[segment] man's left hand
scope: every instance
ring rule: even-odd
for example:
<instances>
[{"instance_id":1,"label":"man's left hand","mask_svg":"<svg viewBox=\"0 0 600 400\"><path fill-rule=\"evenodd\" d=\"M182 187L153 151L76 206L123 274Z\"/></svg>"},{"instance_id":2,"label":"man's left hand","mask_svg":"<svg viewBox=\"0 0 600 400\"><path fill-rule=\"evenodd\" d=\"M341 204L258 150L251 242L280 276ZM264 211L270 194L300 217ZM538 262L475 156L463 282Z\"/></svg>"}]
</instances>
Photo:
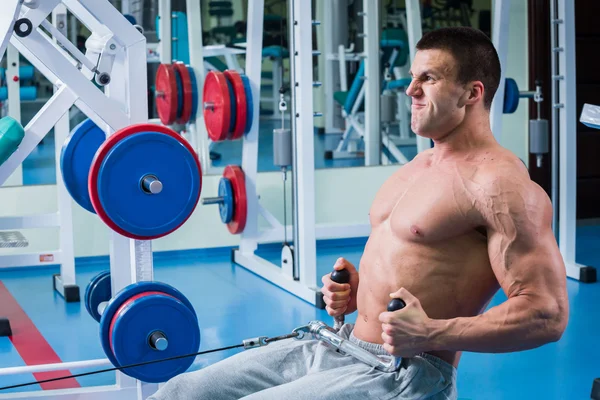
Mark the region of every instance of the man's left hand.
<instances>
[{"instance_id":1,"label":"man's left hand","mask_svg":"<svg viewBox=\"0 0 600 400\"><path fill-rule=\"evenodd\" d=\"M401 299L405 302L406 306L402 309L392 312L384 312L380 314L379 319L382 323L382 336L384 343L383 345L385 350L396 357L412 357L423 352L432 350L432 343L430 342L431 332L430 324L431 320L424 311L418 299L405 289L402 288L396 292L389 295L392 298L397 298Z\"/></svg>"}]
</instances>

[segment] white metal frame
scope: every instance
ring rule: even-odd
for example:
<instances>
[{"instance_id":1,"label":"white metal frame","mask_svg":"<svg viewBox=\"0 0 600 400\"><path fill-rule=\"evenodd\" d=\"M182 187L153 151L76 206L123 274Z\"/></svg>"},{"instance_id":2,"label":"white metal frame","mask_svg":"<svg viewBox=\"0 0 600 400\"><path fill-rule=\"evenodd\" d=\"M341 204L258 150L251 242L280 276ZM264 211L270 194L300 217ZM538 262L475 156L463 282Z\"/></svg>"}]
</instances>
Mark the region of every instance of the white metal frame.
<instances>
[{"instance_id":1,"label":"white metal frame","mask_svg":"<svg viewBox=\"0 0 600 400\"><path fill-rule=\"evenodd\" d=\"M15 119L16 121L21 122L21 102L20 89L21 83L20 79L16 82L8 77L19 76L20 61L18 51L9 43L6 50L7 59L6 78L8 97L7 101L8 115ZM21 186L23 183L23 172L22 167L20 164L5 182L3 186Z\"/></svg>"},{"instance_id":2,"label":"white metal frame","mask_svg":"<svg viewBox=\"0 0 600 400\"><path fill-rule=\"evenodd\" d=\"M32 150L52 127L59 124L71 106L75 105L109 135L118 130L132 124L148 121L146 87L146 42L144 36L133 27L107 0L61 0L65 7L91 30L92 36L86 43L87 51L85 56L78 51L71 56L65 52L47 35L37 28L61 2L60 0L44 0L34 9L25 8L18 0L12 0L10 5L5 5L7 10L16 9L14 15L30 19L34 27L33 32L24 39L12 34L12 20L0 19L0 32L6 36L2 43L7 43L7 37L20 53L58 89L25 128L25 137L20 147L0 168L0 183L4 181ZM153 280L152 249L151 241L132 240L111 232L110 245L110 267L113 295L132 282ZM0 399L19 398L39 398L73 400L85 397L91 399L144 399L156 391L158 385L141 382L116 371L116 384L110 386L0 394ZM89 79L98 77L97 72L109 73L111 78L103 93ZM73 364L63 363L60 367L73 369L99 365L97 359ZM28 372L42 371L55 368L54 364L26 367ZM66 37L52 33L55 39L65 46ZM99 71L88 69L89 64L102 67ZM6 370L0 370L0 375L6 374Z\"/></svg>"},{"instance_id":3,"label":"white metal frame","mask_svg":"<svg viewBox=\"0 0 600 400\"><path fill-rule=\"evenodd\" d=\"M510 20L510 8L511 0L495 0L494 3L492 33L492 41L498 54L501 66L501 74L500 83L491 106L490 115L490 123L492 132L497 141L501 143L502 133L502 126L505 85L506 72L508 53L508 48Z\"/></svg>"},{"instance_id":4,"label":"white metal frame","mask_svg":"<svg viewBox=\"0 0 600 400\"><path fill-rule=\"evenodd\" d=\"M59 227L59 249L46 251L0 255L0 268L26 267L56 264L60 264L60 273L53 276L53 282L55 290L68 301L79 301L79 289L76 284L75 271L71 198L65 187L60 170L60 156L61 148L59 144L65 141L69 131L69 121L68 112L57 121L55 128L55 147L57 199L58 212L49 214L17 217L13 216L0 218L0 229L5 230L14 230L49 227ZM9 96L9 114L19 122L21 118L19 95L19 83L8 78ZM7 76L18 76L19 60L19 52L10 42L7 47ZM66 34L67 25L66 8L60 4L52 11L53 24L58 26L58 21L65 22L61 26L61 33ZM22 172L22 167L20 163L14 168ZM15 176L14 171L7 180L9 181ZM24 154L25 158L31 153ZM77 293L72 293L73 288Z\"/></svg>"},{"instance_id":5,"label":"white metal frame","mask_svg":"<svg viewBox=\"0 0 600 400\"><path fill-rule=\"evenodd\" d=\"M567 276L577 280L582 280L588 267L577 263L575 259L576 249L577 173L576 169L577 163L577 130L576 100L575 37L575 9L574 2L569 0L558 0L558 8L551 0L551 51L552 95L552 147L553 151L552 184L552 191L554 222L555 231L558 227L558 238L560 250L565 263Z\"/></svg>"},{"instance_id":6,"label":"white metal frame","mask_svg":"<svg viewBox=\"0 0 600 400\"><path fill-rule=\"evenodd\" d=\"M311 304L323 307L321 294L317 284L316 255L316 238L365 237L370 233L370 225L364 224L347 226L315 224L314 120L313 103L312 46L312 28L319 23L312 20L312 12L309 2L291 1L289 7L290 33L291 99L292 130L294 137L293 199L294 203L293 225L284 227L270 212L260 205L256 189L258 156L258 122L253 125L243 144L242 167L245 173L248 204L248 218L239 249L233 251L234 262ZM253 0L249 2L248 19L248 45L246 69L251 84L253 97L257 98L260 91L262 34L262 25L264 5L263 0ZM259 244L282 241L285 233L294 237L294 260L292 268L280 267L254 254ZM259 214L271 225L268 229L259 230L258 223ZM254 101L254 121L258 121L259 103Z\"/></svg>"}]
</instances>

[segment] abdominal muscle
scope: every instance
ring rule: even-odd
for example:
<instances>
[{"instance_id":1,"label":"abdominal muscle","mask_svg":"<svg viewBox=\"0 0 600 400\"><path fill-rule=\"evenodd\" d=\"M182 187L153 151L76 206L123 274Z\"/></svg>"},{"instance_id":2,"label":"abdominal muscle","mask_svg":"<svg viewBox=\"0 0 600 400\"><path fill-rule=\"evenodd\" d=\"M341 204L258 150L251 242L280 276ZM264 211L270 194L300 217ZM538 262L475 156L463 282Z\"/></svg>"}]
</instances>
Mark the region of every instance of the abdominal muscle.
<instances>
[{"instance_id":1,"label":"abdominal muscle","mask_svg":"<svg viewBox=\"0 0 600 400\"><path fill-rule=\"evenodd\" d=\"M461 316L473 316L482 312L497 289L498 285L490 266L485 238L476 231L432 243L399 237L389 232L389 224L382 224L373 229L359 266L359 286L357 296L358 314L353 334L359 339L369 342L382 344L382 329L379 315L387 310L387 304L391 299L390 295L403 287L418 299L429 318L436 319L449 319ZM458 366L460 353L448 351L433 351L429 354L436 356L453 365Z\"/></svg>"}]
</instances>

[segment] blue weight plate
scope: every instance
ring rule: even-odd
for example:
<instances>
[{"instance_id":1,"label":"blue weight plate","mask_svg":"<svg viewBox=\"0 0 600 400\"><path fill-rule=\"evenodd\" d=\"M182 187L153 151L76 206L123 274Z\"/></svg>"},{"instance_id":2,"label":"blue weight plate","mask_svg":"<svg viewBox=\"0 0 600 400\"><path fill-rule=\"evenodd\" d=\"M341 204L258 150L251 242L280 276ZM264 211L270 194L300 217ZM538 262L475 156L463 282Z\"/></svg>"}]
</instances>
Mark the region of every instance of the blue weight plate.
<instances>
[{"instance_id":1,"label":"blue weight plate","mask_svg":"<svg viewBox=\"0 0 600 400\"><path fill-rule=\"evenodd\" d=\"M151 292L135 296L122 307L115 316L112 326L111 344L113 352L120 366L140 363L179 356L198 352L201 336L197 320L194 314L181 302L175 298L164 294L156 294ZM124 373L142 381L155 383L164 382L177 375L186 371L194 361L195 357L191 356L168 361L124 369ZM168 344L166 349L159 351L151 347L149 340L152 333L158 331L166 337Z\"/></svg>"},{"instance_id":2,"label":"blue weight plate","mask_svg":"<svg viewBox=\"0 0 600 400\"><path fill-rule=\"evenodd\" d=\"M177 119L181 118L183 112L184 94L182 79L179 73L176 68L174 68L175 74L175 78L177 86Z\"/></svg>"},{"instance_id":3,"label":"blue weight plate","mask_svg":"<svg viewBox=\"0 0 600 400\"><path fill-rule=\"evenodd\" d=\"M193 315L196 316L195 310L189 301L180 291L169 285L159 282L137 282L124 288L112 297L102 315L100 322L100 338L102 347L108 359L115 367L119 366L118 362L113 353L110 341L110 328L113 317L120 307L129 299L136 295L146 292L158 291L172 296L176 298L189 308Z\"/></svg>"},{"instance_id":4,"label":"blue weight plate","mask_svg":"<svg viewBox=\"0 0 600 400\"><path fill-rule=\"evenodd\" d=\"M253 120L253 112L254 108L253 104L251 87L249 79L246 75L242 74L241 73L241 77L244 84L246 94L247 112L245 134L248 134L251 128Z\"/></svg>"},{"instance_id":5,"label":"blue weight plate","mask_svg":"<svg viewBox=\"0 0 600 400\"><path fill-rule=\"evenodd\" d=\"M60 160L62 177L67 190L76 203L85 209L95 214L95 212L90 199L88 189L88 175L92 161L96 152L106 138L105 132L98 127L92 120L86 119L72 130L62 147Z\"/></svg>"},{"instance_id":6,"label":"blue weight plate","mask_svg":"<svg viewBox=\"0 0 600 400\"><path fill-rule=\"evenodd\" d=\"M196 119L198 104L198 94L197 81L195 77L194 69L191 67L187 67L189 72L191 82L192 92L192 113L190 119L191 121L195 121Z\"/></svg>"},{"instance_id":7,"label":"blue weight plate","mask_svg":"<svg viewBox=\"0 0 600 400\"><path fill-rule=\"evenodd\" d=\"M219 182L218 195L219 197L223 197L224 201L219 204L219 209L221 220L224 224L228 224L232 219L235 205L234 204L234 199L232 187L228 178L222 177Z\"/></svg>"},{"instance_id":8,"label":"blue weight plate","mask_svg":"<svg viewBox=\"0 0 600 400\"><path fill-rule=\"evenodd\" d=\"M107 274L110 274L110 271L102 271L93 277L90 281L86 287L85 293L84 296L84 302L86 309L91 316L91 310L89 307L90 300L89 302L90 293L91 289L99 279L103 276Z\"/></svg>"},{"instance_id":9,"label":"blue weight plate","mask_svg":"<svg viewBox=\"0 0 600 400\"><path fill-rule=\"evenodd\" d=\"M97 183L99 201L105 213L116 226L132 235L149 239L163 236L179 228L195 209L200 191L201 177L195 157L181 142L167 134L156 132L141 132L126 137L114 144L103 159L99 169ZM156 176L163 186L162 191L157 194L149 194L142 190L141 184L143 177L149 175Z\"/></svg>"},{"instance_id":10,"label":"blue weight plate","mask_svg":"<svg viewBox=\"0 0 600 400\"><path fill-rule=\"evenodd\" d=\"M232 83L225 77L227 84L229 92L231 108L230 117L230 123L228 137L230 140L235 128L236 118L235 93L233 87Z\"/></svg>"},{"instance_id":11,"label":"blue weight plate","mask_svg":"<svg viewBox=\"0 0 600 400\"><path fill-rule=\"evenodd\" d=\"M103 271L95 276L86 287L85 296L85 305L88 312L95 321L99 322L101 318L101 314L98 311L98 305L105 301L109 301L112 295L111 288L111 278L110 271Z\"/></svg>"}]
</instances>

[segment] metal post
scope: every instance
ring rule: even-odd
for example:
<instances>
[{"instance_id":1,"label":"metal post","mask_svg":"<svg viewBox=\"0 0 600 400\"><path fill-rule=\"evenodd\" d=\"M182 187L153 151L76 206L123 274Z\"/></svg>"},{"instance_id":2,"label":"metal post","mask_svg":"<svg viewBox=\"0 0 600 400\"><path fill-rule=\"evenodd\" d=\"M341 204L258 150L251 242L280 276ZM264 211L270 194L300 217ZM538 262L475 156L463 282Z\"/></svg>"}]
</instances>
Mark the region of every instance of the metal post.
<instances>
[{"instance_id":1,"label":"metal post","mask_svg":"<svg viewBox=\"0 0 600 400\"><path fill-rule=\"evenodd\" d=\"M246 71L252 89L253 107L253 123L249 133L245 136L242 153L242 168L245 174L245 178L248 203L248 216L240 247L241 252L249 254L254 252L257 247L259 205L256 188L256 182L258 174L258 142L259 108L261 73L264 11L264 0L249 0L248 5Z\"/></svg>"},{"instance_id":2,"label":"metal post","mask_svg":"<svg viewBox=\"0 0 600 400\"><path fill-rule=\"evenodd\" d=\"M8 115L15 119L17 121L22 122L21 117L21 109L20 86L21 86L19 71L20 67L19 54L13 45L8 44L7 49L7 58L6 81L8 92ZM22 166L20 163L9 177L4 184L4 186L19 186L23 185L23 173ZM14 77L19 78L18 80L13 80Z\"/></svg>"},{"instance_id":3,"label":"metal post","mask_svg":"<svg viewBox=\"0 0 600 400\"><path fill-rule=\"evenodd\" d=\"M557 11L556 0L551 0L550 13L550 36L551 40L550 44L551 64L551 131L551 148L552 153L551 157L552 161L551 166L551 195L553 210L553 228L555 236L558 238L558 224L559 212L558 203L559 199L558 194L559 185L558 176L559 161L558 150L558 117L557 109L554 105L558 103L557 95L558 57L558 53L553 50L558 47L557 42L557 35L558 25L564 22L557 19Z\"/></svg>"},{"instance_id":4,"label":"metal post","mask_svg":"<svg viewBox=\"0 0 600 400\"><path fill-rule=\"evenodd\" d=\"M414 60L416 52L416 45L422 36L422 28L420 6L419 0L406 0L406 14L409 46L410 61L411 65ZM419 153L427 149L431 148L431 141L427 138L422 137L417 135L417 149Z\"/></svg>"},{"instance_id":5,"label":"metal post","mask_svg":"<svg viewBox=\"0 0 600 400\"><path fill-rule=\"evenodd\" d=\"M200 2L196 0L186 0L186 5L189 47L190 65L193 69L196 80L198 95L201 99L203 91L205 73L202 34L202 19L200 6ZM199 155L202 166L210 166L211 164L207 130L205 124L202 110L197 110L193 128L193 132L191 132L191 145L196 150Z\"/></svg>"},{"instance_id":6,"label":"metal post","mask_svg":"<svg viewBox=\"0 0 600 400\"><path fill-rule=\"evenodd\" d=\"M365 98L365 133L364 137L365 147L365 166L379 165L381 158L381 134L380 111L380 100L381 88L379 42L380 42L379 21L379 0L363 0L363 11L364 31L366 36L364 36L364 50L366 55L365 66L366 91Z\"/></svg>"},{"instance_id":7,"label":"metal post","mask_svg":"<svg viewBox=\"0 0 600 400\"><path fill-rule=\"evenodd\" d=\"M159 0L159 16L160 44L159 48L160 54L160 62L166 64L171 64L172 60L172 21L171 0Z\"/></svg>"},{"instance_id":8,"label":"metal post","mask_svg":"<svg viewBox=\"0 0 600 400\"><path fill-rule=\"evenodd\" d=\"M574 2L570 0L559 0L557 11L555 15L561 21L556 23L558 28L557 37L558 41L552 49L552 54L556 54L558 58L558 68L557 75L553 75L553 80L558 83L552 86L558 90L556 101L553 105L558 118L559 162L559 244L561 253L564 259L567 271L567 276L579 280L590 281L587 274L592 267L587 267L576 263L576 218L577 204L576 200L577 192L577 154L576 77L575 54L575 15ZM553 21L550 26L556 26Z\"/></svg>"},{"instance_id":9,"label":"metal post","mask_svg":"<svg viewBox=\"0 0 600 400\"><path fill-rule=\"evenodd\" d=\"M511 0L495 0L494 6L492 32L492 40L498 54L501 66L501 77L499 86L493 100L490 112L490 123L492 132L499 143L501 143L502 135L502 126L504 95L504 90L507 62L510 19L510 4Z\"/></svg>"},{"instance_id":10,"label":"metal post","mask_svg":"<svg viewBox=\"0 0 600 400\"><path fill-rule=\"evenodd\" d=\"M74 254L74 244L72 214L72 198L66 189L65 184L62 178L60 160L62 145L68 136L70 128L69 112L66 112L58 121L54 128L55 142L55 157L56 179L59 226L59 243L61 254L60 274L54 276L54 288L68 301L80 301L79 289L76 285L76 278ZM63 4L59 4L52 12L52 24L62 33L66 36L68 31L67 10ZM68 291L68 287L74 287L76 291L76 295ZM59 88L55 87L55 91Z\"/></svg>"},{"instance_id":11,"label":"metal post","mask_svg":"<svg viewBox=\"0 0 600 400\"><path fill-rule=\"evenodd\" d=\"M289 6L289 21L291 29L290 52L292 112L292 131L294 139L294 165L292 182L294 194L294 278L298 279L308 287L316 287L316 252L315 219L314 141L313 99L312 46L313 27L312 20L312 9L309 2L291 0Z\"/></svg>"}]
</instances>

